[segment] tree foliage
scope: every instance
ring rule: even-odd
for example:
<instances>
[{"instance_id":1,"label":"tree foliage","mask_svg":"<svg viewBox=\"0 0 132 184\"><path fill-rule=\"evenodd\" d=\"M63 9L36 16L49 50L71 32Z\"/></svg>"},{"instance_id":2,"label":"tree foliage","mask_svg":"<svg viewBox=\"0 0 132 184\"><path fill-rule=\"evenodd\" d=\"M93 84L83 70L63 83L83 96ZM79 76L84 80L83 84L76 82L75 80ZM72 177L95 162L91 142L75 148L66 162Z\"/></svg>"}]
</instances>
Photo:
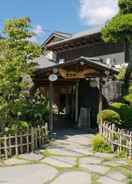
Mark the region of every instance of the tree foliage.
<instances>
[{"instance_id":1,"label":"tree foliage","mask_svg":"<svg viewBox=\"0 0 132 184\"><path fill-rule=\"evenodd\" d=\"M32 31L31 23L29 18L27 17L23 17L18 19L14 18L11 20L7 20L4 25L3 32L3 37L0 41L0 118L1 128L6 126L10 126L19 119L16 115L14 111L14 110L18 103L23 104L29 94L29 90L31 86L32 82L31 77L33 71L34 65L32 61L35 57L38 57L41 53L41 48L36 44L31 42L30 39L34 34Z\"/></svg>"},{"instance_id":2,"label":"tree foliage","mask_svg":"<svg viewBox=\"0 0 132 184\"><path fill-rule=\"evenodd\" d=\"M119 6L119 13L122 14L132 13L132 1L130 0L119 0L119 4L118 2Z\"/></svg>"},{"instance_id":3,"label":"tree foliage","mask_svg":"<svg viewBox=\"0 0 132 184\"><path fill-rule=\"evenodd\" d=\"M130 0L118 0L119 11L117 15L116 15L109 21L108 22L102 30L102 38L107 42L114 42L126 40L130 42L131 40L132 42L132 1Z\"/></svg>"},{"instance_id":4,"label":"tree foliage","mask_svg":"<svg viewBox=\"0 0 132 184\"><path fill-rule=\"evenodd\" d=\"M129 42L132 41L132 13L128 13L130 14L118 14L117 16L113 17L111 21L107 23L105 27L102 30L102 36L104 40L104 41L109 42L114 42L116 43L118 41L128 40Z\"/></svg>"},{"instance_id":5,"label":"tree foliage","mask_svg":"<svg viewBox=\"0 0 132 184\"><path fill-rule=\"evenodd\" d=\"M120 42L118 41L124 42L125 48L125 62L129 64L128 65L125 76L125 83L126 92L124 93L127 93L128 87L128 79L129 79L132 72L132 0L118 0L119 10L118 14L113 17L110 21L108 21L102 30L102 37L105 42L115 42L113 43Z\"/></svg>"},{"instance_id":6,"label":"tree foliage","mask_svg":"<svg viewBox=\"0 0 132 184\"><path fill-rule=\"evenodd\" d=\"M119 114L121 118L121 125L120 123L121 128L131 128L132 126L132 84L129 83L129 80L131 76L132 72L132 0L118 0L119 10L119 11L111 20L107 22L105 26L102 30L102 37L105 42L115 42L113 43L120 42L124 42L125 44L125 62L128 63L128 67L124 68L124 66L120 71L117 77L118 80L124 80L123 90L124 92L124 96L122 99L122 103L116 102L118 103L113 103L110 108L115 112ZM111 115L110 115L111 117L113 116Z\"/></svg>"}]
</instances>

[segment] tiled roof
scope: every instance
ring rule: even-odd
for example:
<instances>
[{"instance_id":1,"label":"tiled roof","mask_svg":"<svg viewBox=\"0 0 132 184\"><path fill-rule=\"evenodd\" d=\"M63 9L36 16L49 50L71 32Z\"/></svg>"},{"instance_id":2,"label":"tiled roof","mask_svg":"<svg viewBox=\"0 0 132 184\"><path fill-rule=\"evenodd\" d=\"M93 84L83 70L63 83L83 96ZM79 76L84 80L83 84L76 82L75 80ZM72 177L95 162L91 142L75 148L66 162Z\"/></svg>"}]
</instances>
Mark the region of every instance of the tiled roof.
<instances>
[{"instance_id":1,"label":"tiled roof","mask_svg":"<svg viewBox=\"0 0 132 184\"><path fill-rule=\"evenodd\" d=\"M55 65L55 62L54 62L43 55L39 56L41 57L35 59L34 62L35 63L37 64L36 68L38 69L51 67L51 66Z\"/></svg>"},{"instance_id":2,"label":"tiled roof","mask_svg":"<svg viewBox=\"0 0 132 184\"><path fill-rule=\"evenodd\" d=\"M52 43L47 46L51 46L54 45L52 46L57 45L62 43L66 43L69 42L73 40L79 39L85 37L91 36L95 34L99 34L101 30L100 28L95 28L97 29L92 29L77 33L73 34L72 35L72 36L63 40Z\"/></svg>"}]
</instances>

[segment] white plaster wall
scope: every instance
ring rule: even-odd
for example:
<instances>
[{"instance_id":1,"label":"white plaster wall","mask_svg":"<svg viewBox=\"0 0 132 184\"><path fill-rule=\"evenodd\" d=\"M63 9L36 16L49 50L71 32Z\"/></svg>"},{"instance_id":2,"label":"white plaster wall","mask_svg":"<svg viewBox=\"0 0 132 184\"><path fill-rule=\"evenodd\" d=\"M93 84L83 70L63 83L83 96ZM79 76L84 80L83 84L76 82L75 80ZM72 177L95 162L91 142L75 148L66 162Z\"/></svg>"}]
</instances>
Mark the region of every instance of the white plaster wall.
<instances>
[{"instance_id":1,"label":"white plaster wall","mask_svg":"<svg viewBox=\"0 0 132 184\"><path fill-rule=\"evenodd\" d=\"M110 58L110 64L115 66L116 64L117 67L125 63L125 53L123 52L119 53L111 54L101 56L97 56L103 59L104 63L108 64L107 62Z\"/></svg>"}]
</instances>

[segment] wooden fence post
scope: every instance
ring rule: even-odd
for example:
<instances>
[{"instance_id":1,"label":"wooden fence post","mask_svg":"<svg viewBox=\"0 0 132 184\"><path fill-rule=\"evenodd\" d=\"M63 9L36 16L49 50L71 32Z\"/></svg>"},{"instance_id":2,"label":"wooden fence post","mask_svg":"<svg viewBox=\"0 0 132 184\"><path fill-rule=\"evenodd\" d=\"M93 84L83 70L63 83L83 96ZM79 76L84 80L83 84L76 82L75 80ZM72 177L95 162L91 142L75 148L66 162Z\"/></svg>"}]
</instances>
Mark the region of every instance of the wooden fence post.
<instances>
[{"instance_id":1,"label":"wooden fence post","mask_svg":"<svg viewBox=\"0 0 132 184\"><path fill-rule=\"evenodd\" d=\"M1 141L1 137L0 139L0 160L2 157L2 146L1 143L2 145Z\"/></svg>"},{"instance_id":2,"label":"wooden fence post","mask_svg":"<svg viewBox=\"0 0 132 184\"><path fill-rule=\"evenodd\" d=\"M37 128L34 129L35 133L35 147L37 150L38 146L38 139Z\"/></svg>"},{"instance_id":3,"label":"wooden fence post","mask_svg":"<svg viewBox=\"0 0 132 184\"><path fill-rule=\"evenodd\" d=\"M26 141L27 147L27 153L29 153L29 129L27 129Z\"/></svg>"},{"instance_id":4,"label":"wooden fence post","mask_svg":"<svg viewBox=\"0 0 132 184\"><path fill-rule=\"evenodd\" d=\"M129 139L130 137L129 144L129 159L132 159L132 133L131 131L130 135Z\"/></svg>"},{"instance_id":5,"label":"wooden fence post","mask_svg":"<svg viewBox=\"0 0 132 184\"><path fill-rule=\"evenodd\" d=\"M31 151L33 152L35 147L34 142L34 128L32 126L31 131Z\"/></svg>"},{"instance_id":6,"label":"wooden fence post","mask_svg":"<svg viewBox=\"0 0 132 184\"><path fill-rule=\"evenodd\" d=\"M45 126L45 136L47 140L48 134L48 123L46 123Z\"/></svg>"},{"instance_id":7,"label":"wooden fence post","mask_svg":"<svg viewBox=\"0 0 132 184\"><path fill-rule=\"evenodd\" d=\"M46 123L45 126L41 127L39 126L36 128L32 128L26 131L19 134L16 133L14 136L9 134L8 136L6 135L2 137L0 137L0 159L4 158L7 159L8 159L9 156L15 155L22 154L26 151L27 153L31 151L35 151L33 150L36 149L40 146L44 144L47 139L48 135L48 126ZM25 147L26 150L24 150L24 145Z\"/></svg>"},{"instance_id":8,"label":"wooden fence post","mask_svg":"<svg viewBox=\"0 0 132 184\"><path fill-rule=\"evenodd\" d=\"M20 134L20 153L23 154L23 136L24 135Z\"/></svg>"},{"instance_id":9,"label":"wooden fence post","mask_svg":"<svg viewBox=\"0 0 132 184\"><path fill-rule=\"evenodd\" d=\"M118 150L119 153L121 151L125 149L129 152L128 153L129 159L132 159L132 132L128 131L125 131L121 129L117 128L116 128L114 124L110 125L106 124L108 123L102 123L104 124L100 124L99 131L100 129L100 134L102 134L102 135L107 141L109 143L112 145L114 151L117 150Z\"/></svg>"},{"instance_id":10,"label":"wooden fence post","mask_svg":"<svg viewBox=\"0 0 132 184\"><path fill-rule=\"evenodd\" d=\"M15 136L15 154L18 155L18 138L16 133Z\"/></svg>"},{"instance_id":11,"label":"wooden fence post","mask_svg":"<svg viewBox=\"0 0 132 184\"><path fill-rule=\"evenodd\" d=\"M4 149L5 155L5 159L8 159L8 155L7 144L7 136L5 134L4 139Z\"/></svg>"},{"instance_id":12,"label":"wooden fence post","mask_svg":"<svg viewBox=\"0 0 132 184\"><path fill-rule=\"evenodd\" d=\"M11 135L9 133L8 141L9 153L10 157L12 154L11 141Z\"/></svg>"},{"instance_id":13,"label":"wooden fence post","mask_svg":"<svg viewBox=\"0 0 132 184\"><path fill-rule=\"evenodd\" d=\"M38 138L39 148L41 145L41 134L40 130L41 132L40 127L39 125L37 129L38 129Z\"/></svg>"}]
</instances>

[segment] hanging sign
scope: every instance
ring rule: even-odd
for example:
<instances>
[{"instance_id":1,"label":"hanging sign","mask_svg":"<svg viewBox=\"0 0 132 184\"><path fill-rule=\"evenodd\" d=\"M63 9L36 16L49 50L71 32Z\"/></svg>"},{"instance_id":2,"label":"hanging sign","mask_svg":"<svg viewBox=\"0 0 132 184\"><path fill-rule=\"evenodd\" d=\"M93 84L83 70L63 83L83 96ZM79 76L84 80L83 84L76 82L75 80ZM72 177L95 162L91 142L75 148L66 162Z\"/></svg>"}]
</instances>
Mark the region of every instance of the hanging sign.
<instances>
[{"instance_id":1,"label":"hanging sign","mask_svg":"<svg viewBox=\"0 0 132 184\"><path fill-rule=\"evenodd\" d=\"M49 80L49 81L53 82L57 80L58 78L59 77L55 74L51 74L51 76L50 74L48 78Z\"/></svg>"},{"instance_id":2,"label":"hanging sign","mask_svg":"<svg viewBox=\"0 0 132 184\"><path fill-rule=\"evenodd\" d=\"M75 79L80 78L81 79L86 78L87 75L90 74L96 73L97 72L93 69L86 69L79 71L71 71L63 69L59 69L59 71L62 77L66 79Z\"/></svg>"}]
</instances>

